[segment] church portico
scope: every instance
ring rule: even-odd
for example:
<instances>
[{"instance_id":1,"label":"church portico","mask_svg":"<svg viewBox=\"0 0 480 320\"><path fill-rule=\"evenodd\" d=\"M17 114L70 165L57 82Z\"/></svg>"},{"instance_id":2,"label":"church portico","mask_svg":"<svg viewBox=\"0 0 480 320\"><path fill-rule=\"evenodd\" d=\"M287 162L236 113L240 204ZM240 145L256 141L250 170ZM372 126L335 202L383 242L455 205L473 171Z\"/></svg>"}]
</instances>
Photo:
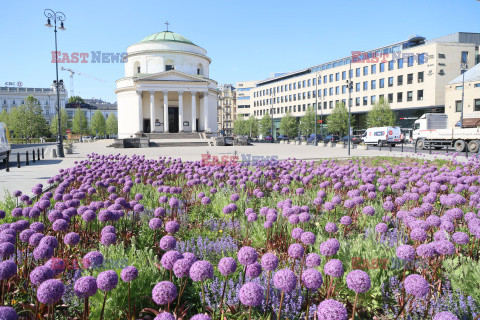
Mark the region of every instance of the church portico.
<instances>
[{"instance_id":1,"label":"church portico","mask_svg":"<svg viewBox=\"0 0 480 320\"><path fill-rule=\"evenodd\" d=\"M182 38L182 41L165 39L177 35L170 32L164 32L147 37L147 40L131 46L127 50L126 77L117 81L117 88L116 92L118 100L119 134L120 138L129 137L139 133L164 133L217 132L216 109L216 90L217 82L206 77L210 60L206 55L206 51ZM166 56L158 61L167 61L165 66L157 68L161 72L148 73L148 68L142 69L142 61L154 61L153 57ZM191 69L184 67L180 68L181 62L197 66L196 73L184 72ZM174 45L171 52L165 53L160 52L166 47ZM132 67L135 75L127 77ZM183 55L191 55L191 57L183 57ZM182 56L175 59L175 55ZM140 59L139 56L148 56ZM179 48L184 50L179 52Z\"/></svg>"}]
</instances>

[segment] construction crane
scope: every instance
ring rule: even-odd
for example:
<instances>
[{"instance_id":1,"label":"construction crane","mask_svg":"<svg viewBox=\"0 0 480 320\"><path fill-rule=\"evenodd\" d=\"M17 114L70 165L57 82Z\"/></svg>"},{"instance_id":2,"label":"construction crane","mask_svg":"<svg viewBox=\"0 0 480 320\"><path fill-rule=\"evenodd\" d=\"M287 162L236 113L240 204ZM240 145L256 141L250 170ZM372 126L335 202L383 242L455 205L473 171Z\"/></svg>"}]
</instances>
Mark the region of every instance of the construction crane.
<instances>
[{"instance_id":1,"label":"construction crane","mask_svg":"<svg viewBox=\"0 0 480 320\"><path fill-rule=\"evenodd\" d=\"M106 81L103 80L90 75L84 74L77 71L75 71L69 68L66 68L62 66L60 69L63 71L66 71L70 72L70 96L74 96L74 90L73 79L73 75L76 74L88 77L105 83Z\"/></svg>"}]
</instances>

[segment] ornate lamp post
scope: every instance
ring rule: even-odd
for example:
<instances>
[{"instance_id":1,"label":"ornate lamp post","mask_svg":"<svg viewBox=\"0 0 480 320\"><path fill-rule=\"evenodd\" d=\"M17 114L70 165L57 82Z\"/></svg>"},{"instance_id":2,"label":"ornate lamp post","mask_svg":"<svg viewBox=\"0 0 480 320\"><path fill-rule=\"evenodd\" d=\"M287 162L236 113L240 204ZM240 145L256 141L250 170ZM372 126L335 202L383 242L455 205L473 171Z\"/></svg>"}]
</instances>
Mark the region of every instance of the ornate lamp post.
<instances>
[{"instance_id":1,"label":"ornate lamp post","mask_svg":"<svg viewBox=\"0 0 480 320\"><path fill-rule=\"evenodd\" d=\"M44 14L47 18L47 23L44 25L47 27L54 27L55 41L55 53L57 53L57 21L60 22L59 30L66 30L63 21L65 21L66 17L62 12L55 12L49 9L44 10ZM57 153L59 157L65 157L63 147L63 138L61 130L61 118L60 95L59 91L60 87L58 76L58 58L55 62L56 64L56 80L57 106L58 130ZM53 20L54 25L50 24Z\"/></svg>"}]
</instances>

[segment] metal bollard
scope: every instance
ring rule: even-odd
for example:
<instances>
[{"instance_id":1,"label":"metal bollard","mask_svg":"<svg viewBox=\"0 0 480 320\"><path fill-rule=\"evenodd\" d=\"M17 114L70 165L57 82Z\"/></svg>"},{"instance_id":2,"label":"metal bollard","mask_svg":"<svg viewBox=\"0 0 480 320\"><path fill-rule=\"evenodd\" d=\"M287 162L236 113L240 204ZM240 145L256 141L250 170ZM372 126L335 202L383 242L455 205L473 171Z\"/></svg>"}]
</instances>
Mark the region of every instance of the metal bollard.
<instances>
[{"instance_id":1,"label":"metal bollard","mask_svg":"<svg viewBox=\"0 0 480 320\"><path fill-rule=\"evenodd\" d=\"M417 144L415 140L414 145L414 152L417 153Z\"/></svg>"},{"instance_id":2,"label":"metal bollard","mask_svg":"<svg viewBox=\"0 0 480 320\"><path fill-rule=\"evenodd\" d=\"M37 148L37 160L40 161L40 150L41 149Z\"/></svg>"},{"instance_id":3,"label":"metal bollard","mask_svg":"<svg viewBox=\"0 0 480 320\"><path fill-rule=\"evenodd\" d=\"M34 164L36 162L35 155L35 150L32 150L32 160Z\"/></svg>"},{"instance_id":4,"label":"metal bollard","mask_svg":"<svg viewBox=\"0 0 480 320\"><path fill-rule=\"evenodd\" d=\"M26 164L28 167L29 163L29 155L27 150L26 152Z\"/></svg>"},{"instance_id":5,"label":"metal bollard","mask_svg":"<svg viewBox=\"0 0 480 320\"><path fill-rule=\"evenodd\" d=\"M466 158L468 158L468 143L465 149L466 154Z\"/></svg>"},{"instance_id":6,"label":"metal bollard","mask_svg":"<svg viewBox=\"0 0 480 320\"><path fill-rule=\"evenodd\" d=\"M390 144L389 150L391 153L392 149L392 144Z\"/></svg>"},{"instance_id":7,"label":"metal bollard","mask_svg":"<svg viewBox=\"0 0 480 320\"><path fill-rule=\"evenodd\" d=\"M20 168L21 167L20 158L20 154L21 153L17 152L17 168Z\"/></svg>"},{"instance_id":8,"label":"metal bollard","mask_svg":"<svg viewBox=\"0 0 480 320\"><path fill-rule=\"evenodd\" d=\"M42 159L44 159L44 149L42 146Z\"/></svg>"},{"instance_id":9,"label":"metal bollard","mask_svg":"<svg viewBox=\"0 0 480 320\"><path fill-rule=\"evenodd\" d=\"M379 151L381 151L382 145L382 143L380 143L379 146Z\"/></svg>"},{"instance_id":10,"label":"metal bollard","mask_svg":"<svg viewBox=\"0 0 480 320\"><path fill-rule=\"evenodd\" d=\"M404 143L402 140L401 147L401 151L403 154L404 150Z\"/></svg>"},{"instance_id":11,"label":"metal bollard","mask_svg":"<svg viewBox=\"0 0 480 320\"><path fill-rule=\"evenodd\" d=\"M430 143L429 146L429 154L432 154L432 143Z\"/></svg>"},{"instance_id":12,"label":"metal bollard","mask_svg":"<svg viewBox=\"0 0 480 320\"><path fill-rule=\"evenodd\" d=\"M10 156L10 150L7 151L6 164L6 172L10 172L10 164L9 160Z\"/></svg>"}]
</instances>

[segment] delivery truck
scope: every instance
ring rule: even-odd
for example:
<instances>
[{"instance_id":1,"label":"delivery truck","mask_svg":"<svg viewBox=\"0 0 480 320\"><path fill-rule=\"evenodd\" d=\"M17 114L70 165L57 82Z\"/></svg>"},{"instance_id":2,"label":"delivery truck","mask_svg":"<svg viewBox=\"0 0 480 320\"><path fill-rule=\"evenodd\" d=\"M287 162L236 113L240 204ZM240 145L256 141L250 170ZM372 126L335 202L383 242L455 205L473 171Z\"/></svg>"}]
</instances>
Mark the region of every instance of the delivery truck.
<instances>
[{"instance_id":1,"label":"delivery truck","mask_svg":"<svg viewBox=\"0 0 480 320\"><path fill-rule=\"evenodd\" d=\"M463 125L453 128L448 128L448 114L426 113L414 122L413 138L418 150L432 148L436 149L449 148L454 148L456 152L463 152L468 148L468 152L477 153L480 148L480 118L467 118L463 120Z\"/></svg>"}]
</instances>

